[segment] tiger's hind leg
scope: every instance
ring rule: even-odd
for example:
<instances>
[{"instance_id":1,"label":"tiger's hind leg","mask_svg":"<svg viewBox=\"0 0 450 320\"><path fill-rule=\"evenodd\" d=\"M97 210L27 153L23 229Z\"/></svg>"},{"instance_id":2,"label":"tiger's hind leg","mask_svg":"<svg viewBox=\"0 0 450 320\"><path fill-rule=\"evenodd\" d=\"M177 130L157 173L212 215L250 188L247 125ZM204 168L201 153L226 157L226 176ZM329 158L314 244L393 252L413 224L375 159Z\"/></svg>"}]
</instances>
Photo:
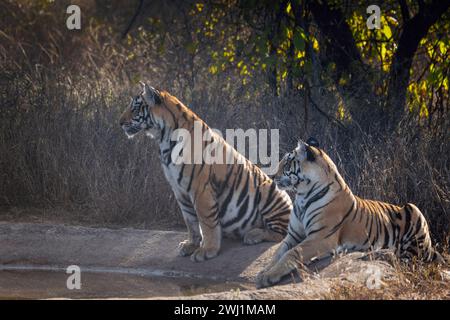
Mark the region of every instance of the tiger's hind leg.
<instances>
[{"instance_id":1,"label":"tiger's hind leg","mask_svg":"<svg viewBox=\"0 0 450 320\"><path fill-rule=\"evenodd\" d=\"M306 238L306 236L304 228L300 221L297 218L295 214L291 214L289 224L286 222L289 232L286 235L286 227L280 226L279 223L268 224L265 228L256 228L249 231L244 237L244 244L256 244L264 241L273 242L279 242L283 240L291 247L295 246Z\"/></svg>"},{"instance_id":2,"label":"tiger's hind leg","mask_svg":"<svg viewBox=\"0 0 450 320\"><path fill-rule=\"evenodd\" d=\"M440 263L445 263L445 261L439 253L433 248L430 234L428 224L424 216L421 212L415 205L409 203L404 207L405 215L409 215L411 222L408 230L405 230L405 234L402 238L400 257L406 260L411 260L415 257L418 257L421 261L430 262L434 261Z\"/></svg>"},{"instance_id":3,"label":"tiger's hind leg","mask_svg":"<svg viewBox=\"0 0 450 320\"><path fill-rule=\"evenodd\" d=\"M254 228L247 232L244 236L243 243L250 245L255 244L266 241L269 242L279 242L283 240L286 235L286 230L288 226L288 221L281 222L283 221L279 220L281 221L270 222L266 224L265 228ZM304 235L302 227L301 231Z\"/></svg>"},{"instance_id":4,"label":"tiger's hind leg","mask_svg":"<svg viewBox=\"0 0 450 320\"><path fill-rule=\"evenodd\" d=\"M247 232L244 236L243 242L246 244L251 245L266 241L271 242L280 242L284 238L283 234L274 231L269 229L258 228L254 228Z\"/></svg>"}]
</instances>

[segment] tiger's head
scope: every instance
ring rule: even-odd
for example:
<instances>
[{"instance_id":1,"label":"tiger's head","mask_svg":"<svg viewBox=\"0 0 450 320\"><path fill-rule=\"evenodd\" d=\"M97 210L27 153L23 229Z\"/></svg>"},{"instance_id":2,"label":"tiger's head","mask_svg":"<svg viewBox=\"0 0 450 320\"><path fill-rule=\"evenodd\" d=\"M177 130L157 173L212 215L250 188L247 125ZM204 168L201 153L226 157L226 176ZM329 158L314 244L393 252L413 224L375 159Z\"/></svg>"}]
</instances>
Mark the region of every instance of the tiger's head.
<instances>
[{"instance_id":1,"label":"tiger's head","mask_svg":"<svg viewBox=\"0 0 450 320\"><path fill-rule=\"evenodd\" d=\"M286 154L282 159L278 165L277 171L273 178L273 179L280 189L287 190L294 190L300 193L311 189L311 186L315 183L319 183L319 184L327 182L331 171L336 169L334 164L330 158L320 149L317 140L310 138L305 142L300 140L297 147L292 151Z\"/></svg>"},{"instance_id":2,"label":"tiger's head","mask_svg":"<svg viewBox=\"0 0 450 320\"><path fill-rule=\"evenodd\" d=\"M122 114L119 121L120 125L129 138L134 136L142 130L149 136L153 137L154 131L159 129L160 124L155 116L162 107L162 95L158 90L141 82L143 89L140 94L132 98L130 103L126 110Z\"/></svg>"}]
</instances>

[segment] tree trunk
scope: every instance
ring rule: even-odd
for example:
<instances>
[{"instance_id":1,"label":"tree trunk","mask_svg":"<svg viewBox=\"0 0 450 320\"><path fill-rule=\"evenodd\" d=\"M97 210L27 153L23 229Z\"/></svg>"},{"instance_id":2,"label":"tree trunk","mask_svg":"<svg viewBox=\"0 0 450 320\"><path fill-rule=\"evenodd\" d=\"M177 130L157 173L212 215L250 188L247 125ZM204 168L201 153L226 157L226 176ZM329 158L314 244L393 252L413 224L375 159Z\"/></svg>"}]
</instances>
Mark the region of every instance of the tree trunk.
<instances>
[{"instance_id":1,"label":"tree trunk","mask_svg":"<svg viewBox=\"0 0 450 320\"><path fill-rule=\"evenodd\" d=\"M269 15L268 25L272 26L268 36L269 44L270 45L269 52L270 57L276 57L277 54L276 49L275 39L279 32L281 21L284 15L283 11L287 4L287 0L283 0L283 1L277 4L275 8L275 13ZM272 65L268 66L268 79L269 85L274 95L274 96L278 96L277 69L276 62Z\"/></svg>"},{"instance_id":2,"label":"tree trunk","mask_svg":"<svg viewBox=\"0 0 450 320\"><path fill-rule=\"evenodd\" d=\"M336 67L332 77L334 82L340 93L346 108L350 114L355 124L366 132L370 132L377 127L367 121L368 118L378 118L380 111L378 100L374 95L369 76L369 68L363 64L361 55L357 47L350 29L343 15L339 9L329 7L326 2L312 1L308 1L307 5L320 29L325 40L320 46L326 50L326 54L322 60L323 67L327 68L327 63L333 62ZM345 79L345 83L341 84L340 79Z\"/></svg>"},{"instance_id":3,"label":"tree trunk","mask_svg":"<svg viewBox=\"0 0 450 320\"><path fill-rule=\"evenodd\" d=\"M422 4L419 8L419 12L411 19L404 22L404 28L399 40L397 51L395 52L390 71L385 110L388 117L387 128L391 131L395 129L405 113L406 107L406 95L410 77L410 70L415 53L420 43L421 39L425 37L429 29L449 7L450 1L437 0L427 5ZM407 9L403 3L404 18L406 15Z\"/></svg>"}]
</instances>

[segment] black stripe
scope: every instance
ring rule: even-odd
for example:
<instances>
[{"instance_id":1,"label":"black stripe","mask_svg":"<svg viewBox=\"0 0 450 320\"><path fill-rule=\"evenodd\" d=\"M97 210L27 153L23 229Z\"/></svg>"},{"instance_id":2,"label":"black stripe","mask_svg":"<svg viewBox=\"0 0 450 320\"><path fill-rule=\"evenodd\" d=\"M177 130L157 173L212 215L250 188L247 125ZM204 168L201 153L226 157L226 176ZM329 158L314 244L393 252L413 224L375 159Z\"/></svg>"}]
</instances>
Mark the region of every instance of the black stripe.
<instances>
[{"instance_id":1,"label":"black stripe","mask_svg":"<svg viewBox=\"0 0 450 320\"><path fill-rule=\"evenodd\" d=\"M238 182L238 178L235 176L231 187L229 188L228 189L228 193L223 203L219 212L219 215L222 219L226 213L226 211L232 199L234 192L236 183ZM236 166L231 166L230 175L235 170L232 170L236 168ZM241 166L240 166L236 169L239 170Z\"/></svg>"},{"instance_id":2,"label":"black stripe","mask_svg":"<svg viewBox=\"0 0 450 320\"><path fill-rule=\"evenodd\" d=\"M190 192L192 183L195 176L196 176L195 171L195 167L197 166L193 165L192 166L192 170L190 176L190 178L187 189L187 190L185 191Z\"/></svg>"},{"instance_id":3,"label":"black stripe","mask_svg":"<svg viewBox=\"0 0 450 320\"><path fill-rule=\"evenodd\" d=\"M320 228L309 232L307 234L308 237L315 233L320 231L324 229L325 228L327 227L324 226Z\"/></svg>"},{"instance_id":4,"label":"black stripe","mask_svg":"<svg viewBox=\"0 0 450 320\"><path fill-rule=\"evenodd\" d=\"M364 246L368 243L369 239L369 235L367 235L367 237L362 245L363 246Z\"/></svg>"},{"instance_id":5,"label":"black stripe","mask_svg":"<svg viewBox=\"0 0 450 320\"><path fill-rule=\"evenodd\" d=\"M180 183L183 177L183 173L186 165L183 163L179 172L179 175L177 179L177 184L181 184Z\"/></svg>"},{"instance_id":6,"label":"black stripe","mask_svg":"<svg viewBox=\"0 0 450 320\"><path fill-rule=\"evenodd\" d=\"M248 193L249 177L249 173L247 173L246 178L245 184L241 190L241 192L238 199L237 203L238 207L240 204L247 195L248 197Z\"/></svg>"},{"instance_id":7,"label":"black stripe","mask_svg":"<svg viewBox=\"0 0 450 320\"><path fill-rule=\"evenodd\" d=\"M372 247L374 245L377 240L378 242L379 236L379 232L381 231L380 228L380 219L379 215L375 213L375 217L376 227L375 237L372 243Z\"/></svg>"},{"instance_id":8,"label":"black stripe","mask_svg":"<svg viewBox=\"0 0 450 320\"><path fill-rule=\"evenodd\" d=\"M390 224L387 225L387 226L383 223L385 235L384 236L383 248L387 248L389 243L390 236L389 235L389 230Z\"/></svg>"},{"instance_id":9,"label":"black stripe","mask_svg":"<svg viewBox=\"0 0 450 320\"><path fill-rule=\"evenodd\" d=\"M266 207L264 211L260 214L263 216L269 215L271 218L270 213L274 213L276 212L285 205L285 202L283 198L279 197L277 197L275 201L270 207Z\"/></svg>"},{"instance_id":10,"label":"black stripe","mask_svg":"<svg viewBox=\"0 0 450 320\"><path fill-rule=\"evenodd\" d=\"M288 216L290 212L290 208L286 207L286 210L281 211L276 214L273 215L267 218L265 217L262 218L267 222L276 222L279 218L284 216Z\"/></svg>"},{"instance_id":11,"label":"black stripe","mask_svg":"<svg viewBox=\"0 0 450 320\"><path fill-rule=\"evenodd\" d=\"M331 203L331 201L320 207L315 209L315 210L308 214L308 218L309 218L305 225L305 229L309 229L307 228L311 225L310 224L315 217L322 213L323 212L319 210L326 206L330 203ZM319 211L315 214L312 214L317 211Z\"/></svg>"},{"instance_id":12,"label":"black stripe","mask_svg":"<svg viewBox=\"0 0 450 320\"><path fill-rule=\"evenodd\" d=\"M370 214L370 227L368 233L368 238L370 238L372 234L373 220L374 216L373 218L373 214Z\"/></svg>"},{"instance_id":13,"label":"black stripe","mask_svg":"<svg viewBox=\"0 0 450 320\"><path fill-rule=\"evenodd\" d=\"M300 219L300 213L301 211L299 207L298 206L297 202L294 202L293 208L293 212L295 216L299 221Z\"/></svg>"},{"instance_id":14,"label":"black stripe","mask_svg":"<svg viewBox=\"0 0 450 320\"><path fill-rule=\"evenodd\" d=\"M266 206L271 204L271 203L274 199L274 197L273 196L276 189L276 188L275 184L272 184L269 189L269 192L267 196L266 202Z\"/></svg>"},{"instance_id":15,"label":"black stripe","mask_svg":"<svg viewBox=\"0 0 450 320\"><path fill-rule=\"evenodd\" d=\"M213 206L211 207L209 211L210 211L210 214L205 216L206 218L210 218L214 216L215 214L216 216L218 204L217 202L214 202ZM216 218L213 220L217 220L217 215Z\"/></svg>"},{"instance_id":16,"label":"black stripe","mask_svg":"<svg viewBox=\"0 0 450 320\"><path fill-rule=\"evenodd\" d=\"M361 201L360 199L356 197L356 199L357 211L358 211L360 216L359 223L361 223L364 215L367 219L368 219L367 215L363 209L362 211L361 205ZM366 227L365 227L367 230L367 220L366 222Z\"/></svg>"},{"instance_id":17,"label":"black stripe","mask_svg":"<svg viewBox=\"0 0 450 320\"><path fill-rule=\"evenodd\" d=\"M371 220L370 220L372 216L369 212L366 212L367 208L364 206L359 208L361 209L359 210L363 209L364 209L364 210L366 217L365 229L367 230L369 226L369 220L371 225Z\"/></svg>"},{"instance_id":18,"label":"black stripe","mask_svg":"<svg viewBox=\"0 0 450 320\"><path fill-rule=\"evenodd\" d=\"M351 222L353 222L357 216L358 212L358 206L357 208L358 203L356 201L355 205L356 205L354 212L353 218L352 218ZM359 212L360 214L362 213L360 212Z\"/></svg>"},{"instance_id":19,"label":"black stripe","mask_svg":"<svg viewBox=\"0 0 450 320\"><path fill-rule=\"evenodd\" d=\"M248 199L247 197L243 204L240 208L238 214L232 219L223 224L223 227L227 227L241 220L247 211L248 205Z\"/></svg>"},{"instance_id":20,"label":"black stripe","mask_svg":"<svg viewBox=\"0 0 450 320\"><path fill-rule=\"evenodd\" d=\"M256 212L254 208L253 208L252 212L248 216L243 222L242 225L241 229L246 229L247 226L250 222L250 225L255 225L255 222L256 220L259 216L257 212Z\"/></svg>"},{"instance_id":21,"label":"black stripe","mask_svg":"<svg viewBox=\"0 0 450 320\"><path fill-rule=\"evenodd\" d=\"M353 201L351 206L347 213L345 215L339 223L333 227L333 228L326 237L327 238L329 237L337 231L350 214L353 210L355 206L355 201Z\"/></svg>"},{"instance_id":22,"label":"black stripe","mask_svg":"<svg viewBox=\"0 0 450 320\"><path fill-rule=\"evenodd\" d=\"M166 132L166 128L164 125L161 131L160 142L160 143L162 142L165 136Z\"/></svg>"},{"instance_id":23,"label":"black stripe","mask_svg":"<svg viewBox=\"0 0 450 320\"><path fill-rule=\"evenodd\" d=\"M234 189L230 188L227 196L223 202L219 211L219 215L222 219L226 213L228 206L230 203L232 199L233 194L233 190Z\"/></svg>"},{"instance_id":24,"label":"black stripe","mask_svg":"<svg viewBox=\"0 0 450 320\"><path fill-rule=\"evenodd\" d=\"M313 203L323 198L328 192L330 188L330 186L334 183L332 182L323 188L318 192L311 197L304 206L303 209L306 212L309 206Z\"/></svg>"},{"instance_id":25,"label":"black stripe","mask_svg":"<svg viewBox=\"0 0 450 320\"><path fill-rule=\"evenodd\" d=\"M404 235L404 241L409 241L413 236L417 234L417 232L420 227L420 218L417 218L415 223L413 227L412 224L406 235Z\"/></svg>"},{"instance_id":26,"label":"black stripe","mask_svg":"<svg viewBox=\"0 0 450 320\"><path fill-rule=\"evenodd\" d=\"M256 212L254 211L251 216L252 216L251 225L255 225L256 224L256 220L260 218L260 215Z\"/></svg>"},{"instance_id":27,"label":"black stripe","mask_svg":"<svg viewBox=\"0 0 450 320\"><path fill-rule=\"evenodd\" d=\"M291 229L289 229L288 232L289 235L298 243L304 238L300 236L295 230Z\"/></svg>"},{"instance_id":28,"label":"black stripe","mask_svg":"<svg viewBox=\"0 0 450 320\"><path fill-rule=\"evenodd\" d=\"M254 210L257 211L258 209L257 204L260 202L261 196L260 188L256 188L255 191L253 206ZM259 211L257 214L259 215Z\"/></svg>"},{"instance_id":29,"label":"black stripe","mask_svg":"<svg viewBox=\"0 0 450 320\"><path fill-rule=\"evenodd\" d=\"M405 239L405 234L409 232L411 219L411 214L410 210L409 205L405 205L404 210L405 208L405 221L403 235L402 239Z\"/></svg>"},{"instance_id":30,"label":"black stripe","mask_svg":"<svg viewBox=\"0 0 450 320\"><path fill-rule=\"evenodd\" d=\"M305 197L306 200L315 189L315 185L316 186L318 182L314 183L314 184L308 192Z\"/></svg>"}]
</instances>

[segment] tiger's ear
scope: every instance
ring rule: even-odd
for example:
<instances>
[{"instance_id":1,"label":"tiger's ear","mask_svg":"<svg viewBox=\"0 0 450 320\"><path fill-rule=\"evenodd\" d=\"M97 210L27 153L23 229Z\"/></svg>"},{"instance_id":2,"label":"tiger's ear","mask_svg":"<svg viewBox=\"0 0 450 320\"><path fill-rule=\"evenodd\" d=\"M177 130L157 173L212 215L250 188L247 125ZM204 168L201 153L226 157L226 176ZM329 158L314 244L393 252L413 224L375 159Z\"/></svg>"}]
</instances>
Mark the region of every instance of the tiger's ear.
<instances>
[{"instance_id":1,"label":"tiger's ear","mask_svg":"<svg viewBox=\"0 0 450 320\"><path fill-rule=\"evenodd\" d=\"M313 150L310 146L306 146L306 157L307 161L311 161L312 162L316 160L315 152Z\"/></svg>"},{"instance_id":2,"label":"tiger's ear","mask_svg":"<svg viewBox=\"0 0 450 320\"><path fill-rule=\"evenodd\" d=\"M301 161L305 160L313 162L316 158L314 150L311 147L308 143L301 140L300 139L298 143L299 153L299 157ZM309 138L308 141L310 140Z\"/></svg>"},{"instance_id":3,"label":"tiger's ear","mask_svg":"<svg viewBox=\"0 0 450 320\"><path fill-rule=\"evenodd\" d=\"M319 148L319 142L313 137L311 137L307 139L306 143L311 146L318 148Z\"/></svg>"},{"instance_id":4,"label":"tiger's ear","mask_svg":"<svg viewBox=\"0 0 450 320\"><path fill-rule=\"evenodd\" d=\"M161 104L162 100L160 92L156 89L150 86L143 82L140 82L143 87L143 93L142 95L146 103L151 107L157 104Z\"/></svg>"}]
</instances>

